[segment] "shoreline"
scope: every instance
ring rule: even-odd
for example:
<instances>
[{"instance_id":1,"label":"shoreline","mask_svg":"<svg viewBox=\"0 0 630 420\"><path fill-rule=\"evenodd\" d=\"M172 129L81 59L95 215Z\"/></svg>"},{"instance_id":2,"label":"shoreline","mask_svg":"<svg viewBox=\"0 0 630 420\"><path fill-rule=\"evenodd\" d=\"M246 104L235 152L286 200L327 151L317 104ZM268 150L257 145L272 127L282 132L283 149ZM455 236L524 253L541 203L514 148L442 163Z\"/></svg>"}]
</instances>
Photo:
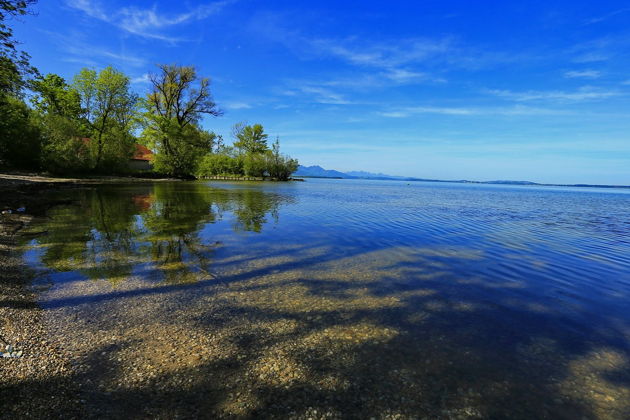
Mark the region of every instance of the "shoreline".
<instances>
[{"instance_id":1,"label":"shoreline","mask_svg":"<svg viewBox=\"0 0 630 420\"><path fill-rule=\"evenodd\" d=\"M21 229L29 224L36 216L22 214L2 214L0 218L0 331L1 340L24 352L20 358L0 358L0 375L3 379L3 391L0 395L1 418L81 418L85 415L79 396L80 385L75 380L76 376L69 355L70 349L64 348L63 343L50 333L43 320L43 310L39 305L31 285L33 273L24 263L18 241ZM3 351L6 344L2 343Z\"/></svg>"},{"instance_id":2,"label":"shoreline","mask_svg":"<svg viewBox=\"0 0 630 420\"><path fill-rule=\"evenodd\" d=\"M174 178L151 178L128 176L107 176L85 177L81 178L73 177L65 177L47 176L34 173L0 173L0 190L4 190L13 187L22 187L26 185L40 185L44 186L49 185L61 186L66 185L95 185L112 183L161 182L181 181L180 179Z\"/></svg>"},{"instance_id":3,"label":"shoreline","mask_svg":"<svg viewBox=\"0 0 630 420\"><path fill-rule=\"evenodd\" d=\"M181 180L170 178L154 178L124 177L110 176L83 178L69 178L45 176L36 174L16 173L0 173L0 211L12 211L21 207L27 207L25 214L36 215L41 215L51 203L48 199L37 195L41 192L46 191L86 187L107 184L138 183L167 182L176 182Z\"/></svg>"}]
</instances>

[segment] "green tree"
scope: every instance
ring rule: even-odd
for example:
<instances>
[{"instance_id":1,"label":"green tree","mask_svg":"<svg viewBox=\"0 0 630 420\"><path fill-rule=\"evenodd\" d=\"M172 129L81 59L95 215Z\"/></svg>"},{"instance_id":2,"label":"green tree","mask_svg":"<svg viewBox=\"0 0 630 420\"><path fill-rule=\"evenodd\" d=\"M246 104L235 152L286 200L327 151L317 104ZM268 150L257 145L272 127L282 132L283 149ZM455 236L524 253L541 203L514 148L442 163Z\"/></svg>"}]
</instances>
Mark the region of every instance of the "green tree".
<instances>
[{"instance_id":1,"label":"green tree","mask_svg":"<svg viewBox=\"0 0 630 420\"><path fill-rule=\"evenodd\" d=\"M40 132L35 122L33 113L21 99L11 96L6 96L0 99L0 167L7 167L23 169L38 169L39 167L41 145Z\"/></svg>"},{"instance_id":2,"label":"green tree","mask_svg":"<svg viewBox=\"0 0 630 420\"><path fill-rule=\"evenodd\" d=\"M30 64L28 54L17 49L17 42L13 37L13 31L6 21L29 13L28 7L36 2L32 0L0 0L0 167L5 167L37 169L40 156L40 144L38 130L33 120L33 114L22 100L23 91L30 77L37 74L37 70Z\"/></svg>"},{"instance_id":3,"label":"green tree","mask_svg":"<svg viewBox=\"0 0 630 420\"><path fill-rule=\"evenodd\" d=\"M47 74L46 76L36 78L31 84L31 88L35 94L31 99L34 108L43 114L52 114L77 119L81 117L81 96L76 90L66 83L65 79L55 74Z\"/></svg>"},{"instance_id":4,"label":"green tree","mask_svg":"<svg viewBox=\"0 0 630 420\"><path fill-rule=\"evenodd\" d=\"M7 23L8 19L14 18L28 14L30 6L36 3L36 0L0 0L0 97L7 95L14 96L20 96L28 78L37 74L37 70L29 63L30 56L26 53L17 49L16 47L18 43L13 37L13 30Z\"/></svg>"},{"instance_id":5,"label":"green tree","mask_svg":"<svg viewBox=\"0 0 630 420\"><path fill-rule=\"evenodd\" d=\"M219 116L223 114L215 104L210 91L210 80L206 78L199 78L194 67L173 65L159 65L160 73L149 76L153 87L145 102L147 111L145 129L143 135L145 142L157 151L155 170L177 176L189 176L196 172L198 161L212 150L216 136L212 133L203 130L198 126L204 115Z\"/></svg>"},{"instance_id":6,"label":"green tree","mask_svg":"<svg viewBox=\"0 0 630 420\"><path fill-rule=\"evenodd\" d=\"M234 146L245 154L263 153L268 150L267 143L268 135L264 131L263 126L260 124L248 125L242 122L234 125L233 128L233 135L235 139Z\"/></svg>"},{"instance_id":7,"label":"green tree","mask_svg":"<svg viewBox=\"0 0 630 420\"><path fill-rule=\"evenodd\" d=\"M168 137L169 147L176 151L175 153L159 153L155 155L153 163L156 172L177 176L190 176L197 172L199 163L208 151L212 149L215 137L214 133L206 131L194 125L187 125L184 127L179 127L172 119L170 124L162 120L158 131L154 131L151 126L142 133L146 143L159 150L160 143L154 141L158 138Z\"/></svg>"},{"instance_id":8,"label":"green tree","mask_svg":"<svg viewBox=\"0 0 630 420\"><path fill-rule=\"evenodd\" d=\"M280 149L279 138L277 137L270 152L266 154L267 161L266 166L268 172L271 177L283 181L288 180L292 174L297 170L299 165L297 160L284 155L280 153Z\"/></svg>"},{"instance_id":9,"label":"green tree","mask_svg":"<svg viewBox=\"0 0 630 420\"><path fill-rule=\"evenodd\" d=\"M90 131L90 147L94 162L94 169L103 170L121 169L132 155L134 140L132 133L134 126L138 100L138 96L130 91L130 80L128 76L110 66L97 73L95 70L84 68L74 78L73 87L79 94L81 98L82 115Z\"/></svg>"},{"instance_id":10,"label":"green tree","mask_svg":"<svg viewBox=\"0 0 630 420\"><path fill-rule=\"evenodd\" d=\"M245 156L243 162L243 168L245 175L255 177L264 177L267 173L267 164L265 156L263 153L251 153L246 155Z\"/></svg>"},{"instance_id":11,"label":"green tree","mask_svg":"<svg viewBox=\"0 0 630 420\"><path fill-rule=\"evenodd\" d=\"M88 146L82 139L90 135L89 129L82 121L81 97L63 78L55 74L49 74L44 77L38 77L30 84L34 94L31 101L37 113L37 120L41 132L42 142L41 167L53 173L75 173L84 172L90 169L91 163Z\"/></svg>"},{"instance_id":12,"label":"green tree","mask_svg":"<svg viewBox=\"0 0 630 420\"><path fill-rule=\"evenodd\" d=\"M243 160L237 157L233 157L226 154L207 154L202 158L197 171L197 176L201 178L219 175L243 175Z\"/></svg>"},{"instance_id":13,"label":"green tree","mask_svg":"<svg viewBox=\"0 0 630 420\"><path fill-rule=\"evenodd\" d=\"M84 173L89 171L92 167L92 161L88 145L83 141L84 127L80 121L63 116L54 114L40 114L38 118L42 143L41 166L48 171L59 174L68 173Z\"/></svg>"}]
</instances>

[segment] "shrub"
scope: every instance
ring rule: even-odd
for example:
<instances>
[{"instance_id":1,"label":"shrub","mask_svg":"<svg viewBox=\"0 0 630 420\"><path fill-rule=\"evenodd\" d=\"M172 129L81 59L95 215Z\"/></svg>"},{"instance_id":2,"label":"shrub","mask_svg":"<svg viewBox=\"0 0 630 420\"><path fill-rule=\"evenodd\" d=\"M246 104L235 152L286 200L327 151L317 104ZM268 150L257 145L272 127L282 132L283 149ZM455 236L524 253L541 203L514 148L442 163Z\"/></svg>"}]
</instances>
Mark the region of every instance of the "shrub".
<instances>
[{"instance_id":1,"label":"shrub","mask_svg":"<svg viewBox=\"0 0 630 420\"><path fill-rule=\"evenodd\" d=\"M35 121L33 113L21 99L0 95L0 167L7 167L19 169L38 169L40 163L41 141L39 129Z\"/></svg>"},{"instance_id":2,"label":"shrub","mask_svg":"<svg viewBox=\"0 0 630 420\"><path fill-rule=\"evenodd\" d=\"M243 159L236 157L232 157L225 154L208 154L203 157L199 165L197 172L197 177L205 177L219 175L243 175Z\"/></svg>"},{"instance_id":3,"label":"shrub","mask_svg":"<svg viewBox=\"0 0 630 420\"><path fill-rule=\"evenodd\" d=\"M245 175L249 176L258 177L264 177L267 173L267 160L265 154L259 153L252 153L245 156L243 163L243 168Z\"/></svg>"}]
</instances>

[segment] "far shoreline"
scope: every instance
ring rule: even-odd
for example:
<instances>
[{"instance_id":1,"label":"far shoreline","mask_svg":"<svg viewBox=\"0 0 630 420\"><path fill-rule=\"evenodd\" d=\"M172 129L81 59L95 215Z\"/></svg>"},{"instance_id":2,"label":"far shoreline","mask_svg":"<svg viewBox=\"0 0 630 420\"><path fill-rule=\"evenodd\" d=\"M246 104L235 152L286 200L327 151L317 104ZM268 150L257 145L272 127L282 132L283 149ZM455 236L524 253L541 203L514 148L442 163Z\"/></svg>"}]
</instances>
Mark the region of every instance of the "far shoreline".
<instances>
[{"instance_id":1,"label":"far shoreline","mask_svg":"<svg viewBox=\"0 0 630 420\"><path fill-rule=\"evenodd\" d=\"M463 180L450 180L428 179L409 178L365 177L338 177L316 176L300 175L300 178L324 179L339 180L348 180L352 181L357 180L385 181L408 182L444 183L467 184L490 185L518 186L531 187L565 187L588 188L617 189L630 189L630 185L617 185L595 184L567 184L545 183L539 183L527 181L485 181Z\"/></svg>"}]
</instances>

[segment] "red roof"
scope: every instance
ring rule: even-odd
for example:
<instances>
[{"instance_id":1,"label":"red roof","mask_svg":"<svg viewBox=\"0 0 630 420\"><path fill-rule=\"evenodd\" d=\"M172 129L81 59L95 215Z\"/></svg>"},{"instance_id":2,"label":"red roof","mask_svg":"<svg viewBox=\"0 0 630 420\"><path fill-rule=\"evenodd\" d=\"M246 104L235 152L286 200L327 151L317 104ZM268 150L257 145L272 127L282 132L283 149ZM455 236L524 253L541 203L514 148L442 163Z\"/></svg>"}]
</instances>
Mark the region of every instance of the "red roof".
<instances>
[{"instance_id":1,"label":"red roof","mask_svg":"<svg viewBox=\"0 0 630 420\"><path fill-rule=\"evenodd\" d=\"M153 152L145 146L138 144L134 144L135 147L133 155L131 159L134 160L148 161L152 160ZM92 139L88 138L80 138L84 145L88 145Z\"/></svg>"},{"instance_id":2,"label":"red roof","mask_svg":"<svg viewBox=\"0 0 630 420\"><path fill-rule=\"evenodd\" d=\"M144 146L139 144L135 144L135 150L132 159L135 160L149 161L152 159L153 153L151 150Z\"/></svg>"}]
</instances>

